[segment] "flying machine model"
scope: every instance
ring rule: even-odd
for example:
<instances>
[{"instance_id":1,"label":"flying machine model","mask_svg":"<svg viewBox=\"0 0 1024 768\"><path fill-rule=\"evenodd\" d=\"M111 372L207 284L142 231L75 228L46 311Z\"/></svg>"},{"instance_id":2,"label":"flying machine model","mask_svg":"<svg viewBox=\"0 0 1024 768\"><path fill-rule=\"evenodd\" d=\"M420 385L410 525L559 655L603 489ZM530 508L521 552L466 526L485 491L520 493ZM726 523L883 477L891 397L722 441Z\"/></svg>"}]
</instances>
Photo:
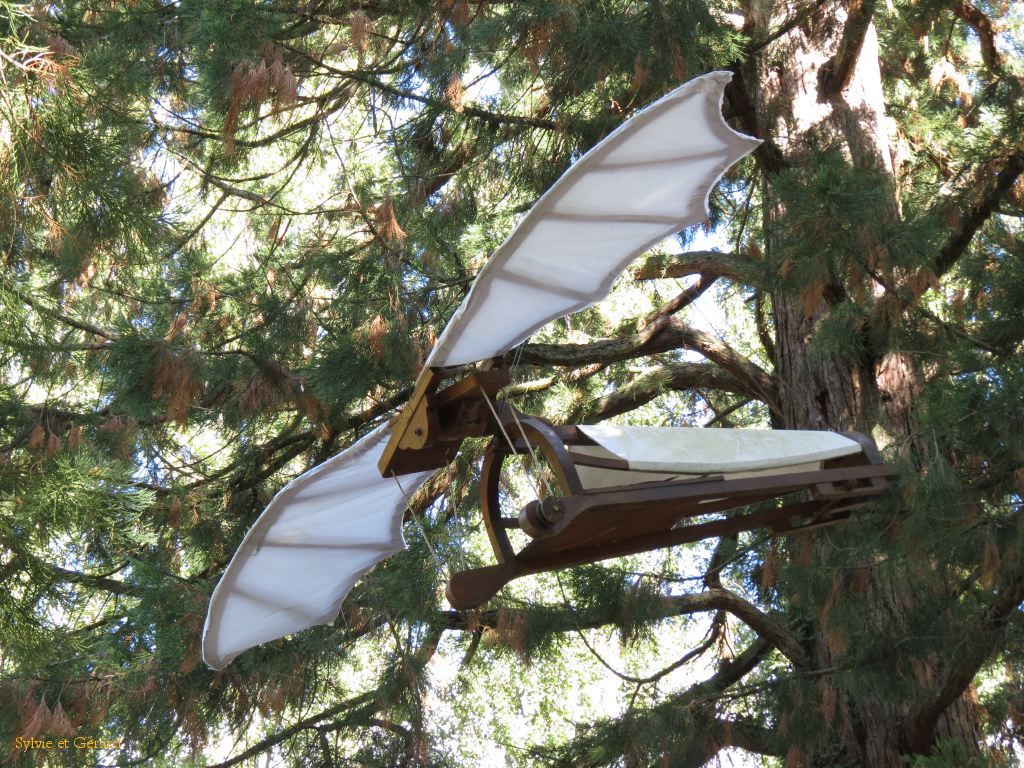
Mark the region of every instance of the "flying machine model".
<instances>
[{"instance_id":1,"label":"flying machine model","mask_svg":"<svg viewBox=\"0 0 1024 768\"><path fill-rule=\"evenodd\" d=\"M404 548L402 524L409 500L432 475L455 459L465 438L491 436L480 475L483 518L497 564L455 574L447 588L448 601L459 610L480 605L520 576L762 527L781 534L837 522L885 490L890 474L869 437L854 433L802 431L556 425L498 401L498 393L510 380L503 356L548 322L604 299L627 264L654 244L706 218L709 193L727 169L761 143L728 127L720 108L730 72L712 72L682 85L630 119L584 155L537 202L487 262L431 352L401 413L338 455L296 478L277 494L246 535L212 595L203 635L203 658L211 668L222 669L246 649L319 624L333 624L353 583L375 564ZM557 492L544 493L509 515L501 509L502 466L517 453L545 462ZM517 552L507 531L521 529L531 540Z\"/></svg>"}]
</instances>

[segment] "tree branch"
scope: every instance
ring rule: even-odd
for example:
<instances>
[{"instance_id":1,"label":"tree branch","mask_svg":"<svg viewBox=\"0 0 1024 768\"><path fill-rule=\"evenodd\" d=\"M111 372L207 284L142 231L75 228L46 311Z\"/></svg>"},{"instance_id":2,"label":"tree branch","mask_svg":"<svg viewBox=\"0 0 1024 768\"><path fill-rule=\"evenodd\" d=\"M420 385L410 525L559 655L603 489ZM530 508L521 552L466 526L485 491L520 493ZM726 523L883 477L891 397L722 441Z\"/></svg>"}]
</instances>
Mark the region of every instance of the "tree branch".
<instances>
[{"instance_id":1,"label":"tree branch","mask_svg":"<svg viewBox=\"0 0 1024 768\"><path fill-rule=\"evenodd\" d=\"M744 395L748 394L743 385L733 376L716 365L701 363L669 363L644 372L627 384L606 395L591 402L585 413L588 418L604 419L633 410L654 399L665 391L690 390L705 388L719 390Z\"/></svg>"},{"instance_id":2,"label":"tree branch","mask_svg":"<svg viewBox=\"0 0 1024 768\"><path fill-rule=\"evenodd\" d=\"M836 54L818 72L821 94L827 98L838 96L848 85L854 72L875 8L875 0L853 0L848 5L848 16Z\"/></svg>"},{"instance_id":3,"label":"tree branch","mask_svg":"<svg viewBox=\"0 0 1024 768\"><path fill-rule=\"evenodd\" d=\"M740 596L724 588L713 588L703 592L671 599L681 601L677 606L680 613L702 612L712 610L724 610L736 617L758 634L758 636L777 649L798 668L805 668L811 663L796 638L770 616Z\"/></svg>"},{"instance_id":4,"label":"tree branch","mask_svg":"<svg viewBox=\"0 0 1024 768\"><path fill-rule=\"evenodd\" d=\"M1003 629L1018 612L1020 604L1024 599L1024 566L1018 566L1004 588L1000 591L980 622L972 624L971 631L957 636L959 644L950 655L944 683L936 696L931 700L917 707L908 718L903 731L905 743L913 753L926 754L934 741L935 729L939 719L947 708L967 691L978 672L1000 645L1003 638Z\"/></svg>"},{"instance_id":5,"label":"tree branch","mask_svg":"<svg viewBox=\"0 0 1024 768\"><path fill-rule=\"evenodd\" d=\"M683 759L675 764L681 768L706 766L723 749L731 746L756 754L783 758L785 751L775 731L759 726L754 720L744 717L738 717L734 719L714 718L705 727L706 738L699 753L693 749L692 760Z\"/></svg>"},{"instance_id":6,"label":"tree branch","mask_svg":"<svg viewBox=\"0 0 1024 768\"><path fill-rule=\"evenodd\" d=\"M367 85L372 88L399 98L420 103L433 108L450 112L454 111L452 105L443 101L418 94L378 80L362 70L343 70L330 66L323 61L315 59L302 50L285 45L286 49L309 60L316 66L334 75ZM557 126L554 121L541 118L511 114L496 113L467 104L462 107L461 114L495 124L504 124L549 130L556 130Z\"/></svg>"},{"instance_id":7,"label":"tree branch","mask_svg":"<svg viewBox=\"0 0 1024 768\"><path fill-rule=\"evenodd\" d=\"M974 206L965 211L950 237L937 256L933 270L936 277L940 277L952 267L965 252L976 233L995 211L1000 201L1014 185L1024 170L1024 150L1017 150L1005 160L991 184Z\"/></svg>"},{"instance_id":8,"label":"tree branch","mask_svg":"<svg viewBox=\"0 0 1024 768\"><path fill-rule=\"evenodd\" d=\"M41 305L19 291L19 298L27 305L39 312L50 316L78 330L92 334L111 341L117 340L118 336L113 332L87 322L67 315L55 309Z\"/></svg>"},{"instance_id":9,"label":"tree branch","mask_svg":"<svg viewBox=\"0 0 1024 768\"><path fill-rule=\"evenodd\" d=\"M774 412L779 410L777 392L773 378L767 372L720 340L705 332L687 325L676 318L663 317L648 325L635 335L623 338L601 340L585 344L527 344L522 349L522 361L526 363L572 367L597 363L606 364L679 349L688 349L697 352L733 376L743 389L741 393L765 402Z\"/></svg>"},{"instance_id":10,"label":"tree branch","mask_svg":"<svg viewBox=\"0 0 1024 768\"><path fill-rule=\"evenodd\" d=\"M631 712L624 718L603 720L585 729L578 729L581 735L557 750L560 754L552 763L559 766L599 766L619 764L625 750L630 750L630 765L639 764L638 757L649 760L660 755L661 760L654 765L704 766L712 755L725 746L721 743L709 744L708 736L715 723L714 701L753 670L771 649L770 643L759 637L736 658L723 661L715 674L665 701L639 713Z\"/></svg>"},{"instance_id":11,"label":"tree branch","mask_svg":"<svg viewBox=\"0 0 1024 768\"><path fill-rule=\"evenodd\" d=\"M270 205L272 201L270 197L241 188L230 184L210 174L206 174L199 170L203 175L203 180L216 187L226 194L253 202L262 205Z\"/></svg>"},{"instance_id":12,"label":"tree branch","mask_svg":"<svg viewBox=\"0 0 1024 768\"><path fill-rule=\"evenodd\" d=\"M741 717L730 720L716 720L715 726L721 729L722 734L727 737L724 741L724 746L732 746L756 754L768 756L782 757L785 753L785 749L780 742L776 730L760 727L753 719Z\"/></svg>"},{"instance_id":13,"label":"tree branch","mask_svg":"<svg viewBox=\"0 0 1024 768\"><path fill-rule=\"evenodd\" d=\"M668 317L677 313L694 302L708 290L718 278L714 275L702 273L696 283L685 289L644 318L644 325L648 324L662 317Z\"/></svg>"},{"instance_id":14,"label":"tree branch","mask_svg":"<svg viewBox=\"0 0 1024 768\"><path fill-rule=\"evenodd\" d=\"M726 589L716 587L703 592L663 598L658 610L649 618L654 620L692 614L723 610L733 615L753 630L768 645L777 649L798 668L806 668L810 662L798 640L772 617L738 595ZM482 627L496 629L503 617L506 622L518 611L505 608L482 611L442 611L440 617L441 626L446 630L473 631ZM569 632L581 629L591 629L615 624L619 618L617 607L610 606L594 611L548 617L545 627L554 632Z\"/></svg>"},{"instance_id":15,"label":"tree branch","mask_svg":"<svg viewBox=\"0 0 1024 768\"><path fill-rule=\"evenodd\" d=\"M326 709L316 714L298 721L292 725L277 732L255 744L242 752L220 763L207 766L207 768L229 768L253 757L283 742L304 730L314 728L320 723L346 710L357 709L372 712L378 708L375 698L376 691L371 691L342 702Z\"/></svg>"},{"instance_id":16,"label":"tree branch","mask_svg":"<svg viewBox=\"0 0 1024 768\"><path fill-rule=\"evenodd\" d=\"M79 584L107 591L113 594L125 596L138 596L143 594L144 590L137 586L103 576L93 575L70 570L42 561L35 561L38 565L48 570L52 575L55 581L66 583Z\"/></svg>"},{"instance_id":17,"label":"tree branch","mask_svg":"<svg viewBox=\"0 0 1024 768\"><path fill-rule=\"evenodd\" d=\"M1001 62L995 43L996 31L992 22L987 16L972 3L965 0L952 4L953 13L968 25L978 35L983 60L991 71L995 72L1000 68Z\"/></svg>"},{"instance_id":18,"label":"tree branch","mask_svg":"<svg viewBox=\"0 0 1024 768\"><path fill-rule=\"evenodd\" d=\"M749 278L750 267L755 263L748 258L739 254L715 251L691 251L686 253L669 255L661 254L648 257L642 264L633 270L632 277L637 280L649 280L663 278L677 278L697 274L726 278L738 282L746 282Z\"/></svg>"}]
</instances>

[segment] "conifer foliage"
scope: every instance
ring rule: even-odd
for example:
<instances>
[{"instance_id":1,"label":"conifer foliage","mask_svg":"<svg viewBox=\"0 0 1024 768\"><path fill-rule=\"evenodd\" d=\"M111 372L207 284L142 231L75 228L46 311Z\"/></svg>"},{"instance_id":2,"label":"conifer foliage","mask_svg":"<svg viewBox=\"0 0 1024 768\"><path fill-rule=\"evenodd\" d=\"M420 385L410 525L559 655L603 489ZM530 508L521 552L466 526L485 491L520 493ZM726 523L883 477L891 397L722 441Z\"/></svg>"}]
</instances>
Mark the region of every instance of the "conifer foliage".
<instances>
[{"instance_id":1,"label":"conifer foliage","mask_svg":"<svg viewBox=\"0 0 1024 768\"><path fill-rule=\"evenodd\" d=\"M702 766L724 755L772 766L1011 766L1024 730L1024 406L1024 18L1018 5L977 0L777 0L766 3L611 0L323 0L0 3L0 764L96 764L97 751L18 749L16 738L121 740L101 758L120 765L429 765ZM725 117L765 143L715 189L708 226L655 249L630 269L607 303L549 327L511 354L513 404L564 422L857 430L872 434L901 473L893 493L842 526L777 540L761 532L521 580L479 611L450 611L442 591L451 573L491 557L479 525L477 444L432 480L414 501L404 530L409 547L358 582L337 623L250 650L219 674L200 663L200 636L209 594L242 537L278 488L392 416L407 398L416 371L487 256L570 163L634 112L685 80L716 68L732 70Z\"/></svg>"}]
</instances>

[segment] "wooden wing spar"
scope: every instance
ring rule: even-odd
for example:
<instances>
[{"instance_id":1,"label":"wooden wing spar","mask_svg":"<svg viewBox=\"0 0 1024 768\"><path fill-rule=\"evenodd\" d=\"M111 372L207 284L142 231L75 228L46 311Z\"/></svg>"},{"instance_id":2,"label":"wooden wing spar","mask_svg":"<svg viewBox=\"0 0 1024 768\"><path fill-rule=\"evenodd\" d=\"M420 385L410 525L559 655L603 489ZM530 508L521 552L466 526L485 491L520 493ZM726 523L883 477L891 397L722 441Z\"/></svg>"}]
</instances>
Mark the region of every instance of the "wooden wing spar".
<instances>
[{"instance_id":1,"label":"wooden wing spar","mask_svg":"<svg viewBox=\"0 0 1024 768\"><path fill-rule=\"evenodd\" d=\"M220 670L243 650L317 624L332 623L353 583L372 566L403 547L401 523L408 500L435 470L453 461L466 437L492 436L481 475L484 521L498 565L455 574L448 589L449 600L457 609L479 605L518 576L765 526L778 534L835 522L883 491L889 474L870 439L854 433L629 428L558 426L497 403L496 395L510 379L501 357L547 322L600 301L627 264L656 243L706 218L709 193L727 169L760 143L729 128L722 117L721 103L730 72L713 72L682 85L626 122L573 165L534 206L489 260L436 344L403 411L394 420L283 488L248 532L212 596L203 636L203 660ZM516 452L542 453L556 481L557 492L504 515L498 490L503 462ZM442 390L443 379L452 368L482 361L476 369ZM517 553L506 534L512 527L525 531L533 540ZM777 498L785 501L741 514L721 514Z\"/></svg>"}]
</instances>

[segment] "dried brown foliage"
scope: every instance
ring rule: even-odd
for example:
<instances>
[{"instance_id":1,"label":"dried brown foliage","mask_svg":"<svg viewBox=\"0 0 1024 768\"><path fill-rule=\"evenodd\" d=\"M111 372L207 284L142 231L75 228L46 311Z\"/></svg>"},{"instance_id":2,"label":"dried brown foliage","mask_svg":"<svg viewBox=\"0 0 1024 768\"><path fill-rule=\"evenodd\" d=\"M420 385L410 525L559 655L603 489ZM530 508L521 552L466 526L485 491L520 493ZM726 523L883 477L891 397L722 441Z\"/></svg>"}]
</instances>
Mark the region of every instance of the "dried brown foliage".
<instances>
[{"instance_id":1,"label":"dried brown foliage","mask_svg":"<svg viewBox=\"0 0 1024 768\"><path fill-rule=\"evenodd\" d=\"M373 23L362 9L358 9L353 12L349 18L349 28L351 43L361 57L365 53L368 47L369 36L373 31Z\"/></svg>"},{"instance_id":2,"label":"dried brown foliage","mask_svg":"<svg viewBox=\"0 0 1024 768\"><path fill-rule=\"evenodd\" d=\"M153 398L169 396L167 419L175 423L185 425L191 405L201 388L201 382L198 376L194 359L187 353L173 354L166 350L160 350L157 354L157 360L153 374Z\"/></svg>"},{"instance_id":3,"label":"dried brown foliage","mask_svg":"<svg viewBox=\"0 0 1024 768\"><path fill-rule=\"evenodd\" d=\"M164 338L168 342L172 341L176 338L184 333L186 329L188 321L188 315L182 311L174 319L169 326Z\"/></svg>"},{"instance_id":4,"label":"dried brown foliage","mask_svg":"<svg viewBox=\"0 0 1024 768\"><path fill-rule=\"evenodd\" d=\"M461 25L468 23L471 17L471 12L469 4L466 0L442 0L441 7L447 19L456 24Z\"/></svg>"},{"instance_id":5,"label":"dried brown foliage","mask_svg":"<svg viewBox=\"0 0 1024 768\"><path fill-rule=\"evenodd\" d=\"M77 735L77 730L72 724L66 714L60 701L58 699L50 714L49 733L56 738L70 738Z\"/></svg>"},{"instance_id":6,"label":"dried brown foliage","mask_svg":"<svg viewBox=\"0 0 1024 768\"><path fill-rule=\"evenodd\" d=\"M498 619L496 625L491 633L497 642L512 649L523 661L527 661L526 625L523 613L519 610L500 608L498 614Z\"/></svg>"},{"instance_id":7,"label":"dried brown foliage","mask_svg":"<svg viewBox=\"0 0 1024 768\"><path fill-rule=\"evenodd\" d=\"M464 94L464 90L461 77L458 73L453 73L445 90L445 98L454 111L461 113L464 111L463 98Z\"/></svg>"},{"instance_id":8,"label":"dried brown foliage","mask_svg":"<svg viewBox=\"0 0 1024 768\"><path fill-rule=\"evenodd\" d=\"M280 51L270 51L270 64L267 58L262 58L258 61L243 61L238 63L232 72L228 102L223 131L226 152L230 154L234 148L234 138L241 110L250 105L260 105L270 100L276 110L294 102L297 97L298 82L296 76L284 62Z\"/></svg>"},{"instance_id":9,"label":"dried brown foliage","mask_svg":"<svg viewBox=\"0 0 1024 768\"><path fill-rule=\"evenodd\" d=\"M257 707L263 717L267 717L274 713L279 712L284 708L285 701L285 697L280 687L270 684L263 688L258 695L257 700Z\"/></svg>"},{"instance_id":10,"label":"dried brown foliage","mask_svg":"<svg viewBox=\"0 0 1024 768\"><path fill-rule=\"evenodd\" d=\"M249 416L265 411L276 410L284 399L279 389L259 374L250 378L243 384L237 383L236 388L240 387L237 393L236 399L242 411Z\"/></svg>"},{"instance_id":11,"label":"dried brown foliage","mask_svg":"<svg viewBox=\"0 0 1024 768\"><path fill-rule=\"evenodd\" d=\"M69 738L77 735L76 730L67 715L60 701L57 701L52 710L46 704L45 697L41 697L36 701L34 687L30 686L25 689L19 711L19 717L14 733L25 738L38 738L44 735L53 738ZM13 749L8 754L8 758L14 753Z\"/></svg>"},{"instance_id":12,"label":"dried brown foliage","mask_svg":"<svg viewBox=\"0 0 1024 768\"><path fill-rule=\"evenodd\" d=\"M532 74L537 75L544 57L550 48L554 37L561 28L561 22L553 19L531 28L526 42L521 49Z\"/></svg>"},{"instance_id":13,"label":"dried brown foliage","mask_svg":"<svg viewBox=\"0 0 1024 768\"><path fill-rule=\"evenodd\" d=\"M399 243L405 240L406 234L399 224L395 214L393 201L390 196L386 196L381 204L375 210L375 227L379 235L386 241Z\"/></svg>"},{"instance_id":14,"label":"dried brown foliage","mask_svg":"<svg viewBox=\"0 0 1024 768\"><path fill-rule=\"evenodd\" d=\"M78 52L74 45L58 34L52 34L48 37L47 44L55 60L70 58L77 58Z\"/></svg>"},{"instance_id":15,"label":"dried brown foliage","mask_svg":"<svg viewBox=\"0 0 1024 768\"><path fill-rule=\"evenodd\" d=\"M367 340L369 351L374 358L379 360L383 358L386 350L386 338L389 327L389 323L383 315L377 315L371 322L367 334Z\"/></svg>"},{"instance_id":16,"label":"dried brown foliage","mask_svg":"<svg viewBox=\"0 0 1024 768\"><path fill-rule=\"evenodd\" d=\"M30 432L28 446L29 450L40 450L46 443L46 438L47 432L41 423L37 423Z\"/></svg>"},{"instance_id":17,"label":"dried brown foliage","mask_svg":"<svg viewBox=\"0 0 1024 768\"><path fill-rule=\"evenodd\" d=\"M779 555L776 541L772 539L769 550L764 562L760 582L761 589L768 589L775 584L777 573Z\"/></svg>"},{"instance_id":18,"label":"dried brown foliage","mask_svg":"<svg viewBox=\"0 0 1024 768\"><path fill-rule=\"evenodd\" d=\"M101 433L118 437L118 455L127 457L134 441L137 424L136 418L126 415L115 415L105 420L98 429Z\"/></svg>"},{"instance_id":19,"label":"dried brown foliage","mask_svg":"<svg viewBox=\"0 0 1024 768\"><path fill-rule=\"evenodd\" d=\"M995 536L990 527L988 527L985 535L979 579L982 585L989 588L994 586L1002 568L1003 560Z\"/></svg>"},{"instance_id":20,"label":"dried brown foliage","mask_svg":"<svg viewBox=\"0 0 1024 768\"><path fill-rule=\"evenodd\" d=\"M634 92L639 92L648 81L650 73L644 61L642 53L638 52L634 62L634 69L632 77L631 87Z\"/></svg>"},{"instance_id":21,"label":"dried brown foliage","mask_svg":"<svg viewBox=\"0 0 1024 768\"><path fill-rule=\"evenodd\" d=\"M217 295L215 287L211 284L199 279L193 279L191 286L193 297L188 309L190 315L197 317L213 311L216 307L217 299Z\"/></svg>"},{"instance_id":22,"label":"dried brown foliage","mask_svg":"<svg viewBox=\"0 0 1024 768\"><path fill-rule=\"evenodd\" d=\"M177 530L180 524L182 505L181 498L175 497L171 501L168 510L168 524L172 530Z\"/></svg>"}]
</instances>

